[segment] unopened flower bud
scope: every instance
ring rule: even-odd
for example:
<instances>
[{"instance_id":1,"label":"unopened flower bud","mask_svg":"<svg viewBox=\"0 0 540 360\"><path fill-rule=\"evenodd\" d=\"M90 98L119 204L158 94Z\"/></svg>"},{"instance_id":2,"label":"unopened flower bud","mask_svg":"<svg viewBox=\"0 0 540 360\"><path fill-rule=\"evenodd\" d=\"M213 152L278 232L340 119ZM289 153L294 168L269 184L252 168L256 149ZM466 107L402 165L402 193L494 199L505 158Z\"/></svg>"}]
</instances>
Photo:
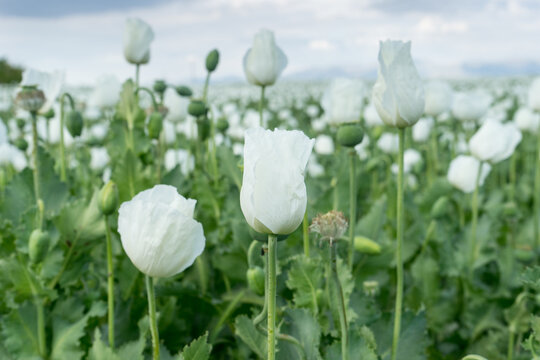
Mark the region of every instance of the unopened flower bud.
<instances>
[{"instance_id":1,"label":"unopened flower bud","mask_svg":"<svg viewBox=\"0 0 540 360\"><path fill-rule=\"evenodd\" d=\"M162 130L163 126L163 117L160 112L155 112L153 113L152 113L148 122L147 128L149 137L152 139L158 139Z\"/></svg>"},{"instance_id":2,"label":"unopened flower bud","mask_svg":"<svg viewBox=\"0 0 540 360\"><path fill-rule=\"evenodd\" d=\"M66 114L66 126L68 130L72 137L77 137L81 135L83 128L83 119L81 113L77 111L72 111Z\"/></svg>"},{"instance_id":3,"label":"unopened flower bud","mask_svg":"<svg viewBox=\"0 0 540 360\"><path fill-rule=\"evenodd\" d=\"M15 101L18 106L24 110L31 112L37 112L44 104L46 100L43 91L39 90L37 86L31 85L24 85L18 93L16 97Z\"/></svg>"},{"instance_id":4,"label":"unopened flower bud","mask_svg":"<svg viewBox=\"0 0 540 360\"><path fill-rule=\"evenodd\" d=\"M29 256L32 263L36 264L41 262L45 257L48 251L50 242L50 237L47 231L43 231L39 229L34 229L30 236L28 245L29 251Z\"/></svg>"},{"instance_id":5,"label":"unopened flower bud","mask_svg":"<svg viewBox=\"0 0 540 360\"><path fill-rule=\"evenodd\" d=\"M16 121L16 122L18 129L22 130L25 127L26 123L25 119L21 118L17 118Z\"/></svg>"},{"instance_id":6,"label":"unopened flower bud","mask_svg":"<svg viewBox=\"0 0 540 360\"><path fill-rule=\"evenodd\" d=\"M48 111L43 114L44 117L49 120L53 118L55 116L55 112L53 108L50 108Z\"/></svg>"},{"instance_id":7,"label":"unopened flower bud","mask_svg":"<svg viewBox=\"0 0 540 360\"><path fill-rule=\"evenodd\" d=\"M167 87L167 85L165 81L163 80L157 80L154 82L153 89L154 91L159 94L162 95L165 91Z\"/></svg>"},{"instance_id":8,"label":"unopened flower bud","mask_svg":"<svg viewBox=\"0 0 540 360\"><path fill-rule=\"evenodd\" d=\"M225 133L229 126L229 123L226 118L221 118L217 120L216 126L217 130L222 133Z\"/></svg>"},{"instance_id":9,"label":"unopened flower bud","mask_svg":"<svg viewBox=\"0 0 540 360\"><path fill-rule=\"evenodd\" d=\"M214 50L210 51L206 58L206 68L208 72L212 72L216 69L219 62L219 53L217 49L212 49Z\"/></svg>"},{"instance_id":10,"label":"unopened flower bud","mask_svg":"<svg viewBox=\"0 0 540 360\"><path fill-rule=\"evenodd\" d=\"M362 142L363 136L364 136L364 132L362 128L359 124L344 124L339 127L337 134L337 140L340 145L347 147L353 147Z\"/></svg>"},{"instance_id":11,"label":"unopened flower bud","mask_svg":"<svg viewBox=\"0 0 540 360\"><path fill-rule=\"evenodd\" d=\"M113 181L109 181L101 190L99 196L99 200L98 205L100 210L102 214L106 215L110 215L115 212L118 206L118 190L116 185Z\"/></svg>"},{"instance_id":12,"label":"unopened flower bud","mask_svg":"<svg viewBox=\"0 0 540 360\"><path fill-rule=\"evenodd\" d=\"M321 234L321 240L325 240L332 242L340 239L345 233L348 227L348 223L342 212L333 210L325 214L320 214L313 219L312 223L309 228L311 232L315 232Z\"/></svg>"},{"instance_id":13,"label":"unopened flower bud","mask_svg":"<svg viewBox=\"0 0 540 360\"><path fill-rule=\"evenodd\" d=\"M207 110L206 105L203 101L199 100L192 100L188 106L188 113L193 116L195 117L199 117L205 115Z\"/></svg>"},{"instance_id":14,"label":"unopened flower bud","mask_svg":"<svg viewBox=\"0 0 540 360\"><path fill-rule=\"evenodd\" d=\"M451 205L451 203L448 197L444 196L442 196L436 201L432 207L431 212L431 216L434 218L439 218L443 217L447 214L450 209Z\"/></svg>"},{"instance_id":15,"label":"unopened flower bud","mask_svg":"<svg viewBox=\"0 0 540 360\"><path fill-rule=\"evenodd\" d=\"M24 138L20 137L22 138L17 138L14 143L14 144L19 150L23 151L23 152L27 150L28 146L28 143Z\"/></svg>"},{"instance_id":16,"label":"unopened flower bud","mask_svg":"<svg viewBox=\"0 0 540 360\"><path fill-rule=\"evenodd\" d=\"M265 290L265 274L262 268L258 266L254 266L256 267L248 269L246 274L248 286L252 291L258 295L263 295Z\"/></svg>"},{"instance_id":17,"label":"unopened flower bud","mask_svg":"<svg viewBox=\"0 0 540 360\"><path fill-rule=\"evenodd\" d=\"M366 237L362 236L355 236L354 241L354 246L355 250L361 253L374 255L379 254L380 254L381 250L381 248L379 244L372 240Z\"/></svg>"},{"instance_id":18,"label":"unopened flower bud","mask_svg":"<svg viewBox=\"0 0 540 360\"><path fill-rule=\"evenodd\" d=\"M185 86L178 86L177 88L176 86L176 91L179 96L186 97L191 97L193 93L191 89L189 87Z\"/></svg>"}]
</instances>

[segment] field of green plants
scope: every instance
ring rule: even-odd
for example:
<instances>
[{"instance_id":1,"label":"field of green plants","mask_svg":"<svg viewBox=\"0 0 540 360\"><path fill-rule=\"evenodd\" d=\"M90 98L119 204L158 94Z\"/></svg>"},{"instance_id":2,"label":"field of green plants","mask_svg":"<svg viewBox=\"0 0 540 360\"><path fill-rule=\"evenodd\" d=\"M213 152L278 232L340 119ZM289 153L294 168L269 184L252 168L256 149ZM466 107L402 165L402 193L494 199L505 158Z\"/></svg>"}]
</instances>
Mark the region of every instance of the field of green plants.
<instances>
[{"instance_id":1,"label":"field of green plants","mask_svg":"<svg viewBox=\"0 0 540 360\"><path fill-rule=\"evenodd\" d=\"M519 360L540 359L540 221L540 78L440 80L421 79L411 57L411 42L381 41L376 82L340 78L329 82L283 82L279 78L288 61L272 31L256 33L243 62L247 84L237 85L212 84L212 75L219 71L220 49L211 50L200 67L208 71L205 84L188 86L159 79L144 86L138 80L151 58L152 29L140 19L126 20L123 53L133 70L132 79L98 78L94 88L67 88L63 74L25 69L21 85L0 89L0 359L101 360L173 359L388 360Z\"/></svg>"}]
</instances>

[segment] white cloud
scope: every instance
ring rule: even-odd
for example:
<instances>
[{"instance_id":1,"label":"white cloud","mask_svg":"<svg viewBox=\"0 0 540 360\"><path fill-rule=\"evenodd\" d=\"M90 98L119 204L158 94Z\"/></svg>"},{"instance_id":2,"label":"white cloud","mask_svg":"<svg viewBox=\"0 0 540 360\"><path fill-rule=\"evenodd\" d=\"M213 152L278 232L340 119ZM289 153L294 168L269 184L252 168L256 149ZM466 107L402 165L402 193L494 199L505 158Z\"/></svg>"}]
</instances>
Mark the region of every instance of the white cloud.
<instances>
[{"instance_id":1,"label":"white cloud","mask_svg":"<svg viewBox=\"0 0 540 360\"><path fill-rule=\"evenodd\" d=\"M329 51L334 49L335 48L333 44L326 40L311 40L308 45L310 49L315 50Z\"/></svg>"}]
</instances>

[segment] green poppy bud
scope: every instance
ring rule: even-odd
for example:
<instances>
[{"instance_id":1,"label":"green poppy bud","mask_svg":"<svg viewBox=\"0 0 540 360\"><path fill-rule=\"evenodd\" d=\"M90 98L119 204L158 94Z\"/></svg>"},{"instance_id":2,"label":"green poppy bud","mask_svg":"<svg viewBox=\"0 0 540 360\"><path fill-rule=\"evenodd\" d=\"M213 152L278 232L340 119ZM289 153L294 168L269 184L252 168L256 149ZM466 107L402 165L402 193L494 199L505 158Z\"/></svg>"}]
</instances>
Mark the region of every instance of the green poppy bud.
<instances>
[{"instance_id":1,"label":"green poppy bud","mask_svg":"<svg viewBox=\"0 0 540 360\"><path fill-rule=\"evenodd\" d=\"M216 69L219 62L219 53L217 49L212 49L214 50L210 51L206 58L206 68L208 72L212 72Z\"/></svg>"},{"instance_id":2,"label":"green poppy bud","mask_svg":"<svg viewBox=\"0 0 540 360\"><path fill-rule=\"evenodd\" d=\"M217 121L216 126L217 130L222 133L225 133L229 126L227 119L223 118L221 118Z\"/></svg>"},{"instance_id":3,"label":"green poppy bud","mask_svg":"<svg viewBox=\"0 0 540 360\"><path fill-rule=\"evenodd\" d=\"M344 124L339 127L337 134L337 140L340 145L347 147L354 147L362 141L364 134L362 127L358 124Z\"/></svg>"},{"instance_id":4,"label":"green poppy bud","mask_svg":"<svg viewBox=\"0 0 540 360\"><path fill-rule=\"evenodd\" d=\"M149 137L152 139L158 139L162 130L163 126L163 117L161 113L157 112L153 112L150 116L147 127Z\"/></svg>"},{"instance_id":5,"label":"green poppy bud","mask_svg":"<svg viewBox=\"0 0 540 360\"><path fill-rule=\"evenodd\" d=\"M189 87L185 86L179 86L175 89L178 95L184 97L191 97L193 93L191 89Z\"/></svg>"},{"instance_id":6,"label":"green poppy bud","mask_svg":"<svg viewBox=\"0 0 540 360\"><path fill-rule=\"evenodd\" d=\"M361 253L374 255L379 254L380 254L381 250L381 248L379 244L372 240L366 237L362 236L355 236L354 240L354 244L355 250Z\"/></svg>"},{"instance_id":7,"label":"green poppy bud","mask_svg":"<svg viewBox=\"0 0 540 360\"><path fill-rule=\"evenodd\" d=\"M116 211L118 204L118 190L117 186L113 181L109 181L101 190L99 194L99 200L98 205L100 210L102 214L106 215L110 215Z\"/></svg>"},{"instance_id":8,"label":"green poppy bud","mask_svg":"<svg viewBox=\"0 0 540 360\"><path fill-rule=\"evenodd\" d=\"M23 151L23 152L27 150L28 146L28 142L23 138L19 138L15 140L14 144L19 150Z\"/></svg>"},{"instance_id":9,"label":"green poppy bud","mask_svg":"<svg viewBox=\"0 0 540 360\"><path fill-rule=\"evenodd\" d=\"M432 207L431 212L431 216L434 218L439 218L443 217L447 214L451 207L451 203L448 197L444 196L442 196L436 201Z\"/></svg>"},{"instance_id":10,"label":"green poppy bud","mask_svg":"<svg viewBox=\"0 0 540 360\"><path fill-rule=\"evenodd\" d=\"M72 111L66 114L66 126L68 130L72 137L77 137L81 135L83 127L83 119L81 113L77 111Z\"/></svg>"},{"instance_id":11,"label":"green poppy bud","mask_svg":"<svg viewBox=\"0 0 540 360\"><path fill-rule=\"evenodd\" d=\"M265 274L262 268L258 266L248 269L246 273L247 277L248 288L258 295L263 295L265 290Z\"/></svg>"},{"instance_id":12,"label":"green poppy bud","mask_svg":"<svg viewBox=\"0 0 540 360\"><path fill-rule=\"evenodd\" d=\"M167 85L165 81L163 80L157 80L154 82L153 89L154 91L159 94L163 94L165 91L167 87Z\"/></svg>"},{"instance_id":13,"label":"green poppy bud","mask_svg":"<svg viewBox=\"0 0 540 360\"><path fill-rule=\"evenodd\" d=\"M30 236L28 245L29 247L29 256L32 263L36 264L41 262L45 257L48 251L50 242L50 237L47 231L43 231L39 229L34 229Z\"/></svg>"},{"instance_id":14,"label":"green poppy bud","mask_svg":"<svg viewBox=\"0 0 540 360\"><path fill-rule=\"evenodd\" d=\"M49 120L51 119L55 116L55 112L53 108L50 109L42 115L47 119Z\"/></svg>"},{"instance_id":15,"label":"green poppy bud","mask_svg":"<svg viewBox=\"0 0 540 360\"><path fill-rule=\"evenodd\" d=\"M16 121L17 127L21 130L25 127L26 123L25 119L21 118L17 118Z\"/></svg>"},{"instance_id":16,"label":"green poppy bud","mask_svg":"<svg viewBox=\"0 0 540 360\"><path fill-rule=\"evenodd\" d=\"M206 105L203 101L199 100L192 100L188 106L188 113L191 115L195 117L200 117L204 115L205 115L207 110Z\"/></svg>"}]
</instances>

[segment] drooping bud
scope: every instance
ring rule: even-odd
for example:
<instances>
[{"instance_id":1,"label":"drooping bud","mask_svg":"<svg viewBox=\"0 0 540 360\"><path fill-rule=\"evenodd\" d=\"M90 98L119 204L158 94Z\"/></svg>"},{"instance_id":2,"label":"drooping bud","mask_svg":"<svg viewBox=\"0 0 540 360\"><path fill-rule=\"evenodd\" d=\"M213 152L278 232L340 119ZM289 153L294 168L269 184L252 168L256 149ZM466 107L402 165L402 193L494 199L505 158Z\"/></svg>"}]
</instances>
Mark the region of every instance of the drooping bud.
<instances>
[{"instance_id":1,"label":"drooping bud","mask_svg":"<svg viewBox=\"0 0 540 360\"><path fill-rule=\"evenodd\" d=\"M153 113L152 113L149 119L147 127L149 137L152 139L158 139L162 130L163 126L163 117L160 112L155 112Z\"/></svg>"},{"instance_id":2,"label":"drooping bud","mask_svg":"<svg viewBox=\"0 0 540 360\"><path fill-rule=\"evenodd\" d=\"M199 117L205 115L207 110L206 105L203 101L199 100L192 100L188 106L188 113L193 116L195 117Z\"/></svg>"},{"instance_id":3,"label":"drooping bud","mask_svg":"<svg viewBox=\"0 0 540 360\"><path fill-rule=\"evenodd\" d=\"M28 147L28 143L24 138L20 137L21 138L17 138L14 142L14 145L20 150L24 152L26 151Z\"/></svg>"},{"instance_id":4,"label":"drooping bud","mask_svg":"<svg viewBox=\"0 0 540 360\"><path fill-rule=\"evenodd\" d=\"M48 231L43 231L39 229L34 229L29 238L28 249L29 247L29 256L32 263L36 264L41 262L45 257L48 251L50 242L50 237Z\"/></svg>"},{"instance_id":5,"label":"drooping bud","mask_svg":"<svg viewBox=\"0 0 540 360\"><path fill-rule=\"evenodd\" d=\"M193 93L191 89L189 87L185 86L179 86L175 89L178 95L184 97L191 97Z\"/></svg>"},{"instance_id":6,"label":"drooping bud","mask_svg":"<svg viewBox=\"0 0 540 360\"><path fill-rule=\"evenodd\" d=\"M320 214L313 219L312 223L309 228L309 231L319 233L321 236L321 240L328 240L331 244L335 241L340 239L345 233L348 227L348 223L342 212L332 210L325 214Z\"/></svg>"},{"instance_id":7,"label":"drooping bud","mask_svg":"<svg viewBox=\"0 0 540 360\"><path fill-rule=\"evenodd\" d=\"M364 136L364 132L362 128L359 124L344 124L339 127L337 134L337 140L340 145L347 147L353 147L362 142L363 136Z\"/></svg>"},{"instance_id":8,"label":"drooping bud","mask_svg":"<svg viewBox=\"0 0 540 360\"><path fill-rule=\"evenodd\" d=\"M381 250L381 249L380 245L376 242L366 237L362 236L355 236L354 241L354 246L355 250L361 253L374 255L379 254L380 254Z\"/></svg>"},{"instance_id":9,"label":"drooping bud","mask_svg":"<svg viewBox=\"0 0 540 360\"><path fill-rule=\"evenodd\" d=\"M110 215L116 211L118 204L118 192L117 185L113 181L109 181L101 190L99 194L99 200L98 205L100 210L102 214L106 215Z\"/></svg>"},{"instance_id":10,"label":"drooping bud","mask_svg":"<svg viewBox=\"0 0 540 360\"><path fill-rule=\"evenodd\" d=\"M37 112L44 104L46 100L45 96L43 92L37 88L37 85L24 85L18 93L16 97L15 101L18 106L24 110L31 112Z\"/></svg>"},{"instance_id":11,"label":"drooping bud","mask_svg":"<svg viewBox=\"0 0 540 360\"><path fill-rule=\"evenodd\" d=\"M67 113L66 118L66 126L68 130L72 137L77 137L81 135L83 128L84 123L83 122L83 118L80 112L76 111L71 111Z\"/></svg>"},{"instance_id":12,"label":"drooping bud","mask_svg":"<svg viewBox=\"0 0 540 360\"><path fill-rule=\"evenodd\" d=\"M263 295L265 290L265 274L262 268L258 266L253 267L255 268L249 268L246 273L248 286L252 291L258 295Z\"/></svg>"},{"instance_id":13,"label":"drooping bud","mask_svg":"<svg viewBox=\"0 0 540 360\"><path fill-rule=\"evenodd\" d=\"M210 51L206 58L206 68L208 72L212 72L216 69L219 62L219 51L216 49L212 49L214 50Z\"/></svg>"}]
</instances>

